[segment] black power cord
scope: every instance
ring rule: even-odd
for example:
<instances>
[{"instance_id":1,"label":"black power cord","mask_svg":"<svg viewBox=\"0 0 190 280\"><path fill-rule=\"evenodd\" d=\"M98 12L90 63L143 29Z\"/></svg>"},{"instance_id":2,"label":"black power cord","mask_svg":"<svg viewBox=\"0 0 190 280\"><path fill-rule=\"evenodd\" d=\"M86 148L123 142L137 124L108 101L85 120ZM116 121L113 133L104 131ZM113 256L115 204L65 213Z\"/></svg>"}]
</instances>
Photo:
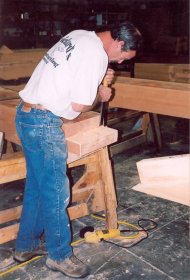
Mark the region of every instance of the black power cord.
<instances>
[{"instance_id":1,"label":"black power cord","mask_svg":"<svg viewBox=\"0 0 190 280\"><path fill-rule=\"evenodd\" d=\"M122 248L127 249L135 246L141 242L149 237L149 233L148 232L156 228L157 228L157 223L154 221L150 219L139 219L138 222L138 226L142 229L136 230L121 230L121 232L143 232L147 235L143 238L142 238L138 241L134 243L130 244L126 246L121 245L117 243L103 239L101 240L104 241L106 243L108 243L116 246ZM141 223L142 222L150 222L154 225L148 228L144 228Z\"/></svg>"},{"instance_id":2,"label":"black power cord","mask_svg":"<svg viewBox=\"0 0 190 280\"><path fill-rule=\"evenodd\" d=\"M140 239L140 240L134 243L127 245L129 246L124 246L114 242L103 239L101 240L104 241L106 243L112 244L121 248L127 249L135 246L141 242L149 237L149 232L154 229L157 228L158 224L154 221L152 219L142 218L138 220L138 226L142 229L137 230L133 229L120 230L120 232L143 232L145 233L145 237ZM147 227L143 226L142 222L149 223L149 227ZM126 209L127 208L123 205L119 204L118 206L122 206L121 207ZM95 214L97 215L95 216L99 216L100 218L104 218L103 216Z\"/></svg>"}]
</instances>

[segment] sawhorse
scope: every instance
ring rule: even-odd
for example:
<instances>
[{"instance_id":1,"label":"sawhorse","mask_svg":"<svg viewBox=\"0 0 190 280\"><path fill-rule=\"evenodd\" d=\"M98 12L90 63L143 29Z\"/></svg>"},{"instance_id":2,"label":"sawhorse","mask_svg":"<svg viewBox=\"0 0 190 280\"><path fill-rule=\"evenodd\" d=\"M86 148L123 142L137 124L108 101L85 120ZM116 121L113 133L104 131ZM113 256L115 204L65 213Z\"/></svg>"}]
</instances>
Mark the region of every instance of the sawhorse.
<instances>
[{"instance_id":1,"label":"sawhorse","mask_svg":"<svg viewBox=\"0 0 190 280\"><path fill-rule=\"evenodd\" d=\"M107 147L105 147L79 159L72 159L72 155L68 160L68 168L72 168L83 165L85 166L85 170L82 176L72 187L71 193L72 193L71 205L68 209L70 220L73 220L87 215L101 211L105 211L106 224L107 228L117 228L117 218L116 209L117 205L112 172L111 163L109 159L108 151ZM10 154L4 155L0 161L0 184L6 183L25 178L26 174L25 158L22 152L16 152ZM19 223L15 223L7 226L6 223L14 221L19 219L22 211L22 206L18 206L10 209L0 211L0 225L6 225L0 229L0 244L10 241L15 239L19 228Z\"/></svg>"}]
</instances>

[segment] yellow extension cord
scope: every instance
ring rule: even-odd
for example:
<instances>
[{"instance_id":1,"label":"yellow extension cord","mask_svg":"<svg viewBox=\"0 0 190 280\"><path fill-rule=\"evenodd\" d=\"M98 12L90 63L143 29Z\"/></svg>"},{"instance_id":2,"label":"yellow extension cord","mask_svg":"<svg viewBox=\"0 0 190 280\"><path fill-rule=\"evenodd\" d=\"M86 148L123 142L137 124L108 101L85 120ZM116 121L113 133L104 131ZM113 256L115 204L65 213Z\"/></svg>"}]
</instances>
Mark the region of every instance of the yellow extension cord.
<instances>
[{"instance_id":1,"label":"yellow extension cord","mask_svg":"<svg viewBox=\"0 0 190 280\"><path fill-rule=\"evenodd\" d=\"M43 257L44 256L37 256L33 258L32 259L25 262L19 264L5 271L0 273L0 277L1 277L14 271L20 268L21 267L26 265L30 263ZM121 225L126 225L132 228L133 228L138 231L139 229L138 227L127 222L123 221L118 221L118 224ZM139 232L136 233L136 234L128 236L120 236L117 238L124 239L132 239L136 238L139 234ZM74 246L82 242L84 242L85 239L83 238L81 239L80 239L71 243L71 246ZM92 214L91 217L101 220L105 220L105 218Z\"/></svg>"}]
</instances>

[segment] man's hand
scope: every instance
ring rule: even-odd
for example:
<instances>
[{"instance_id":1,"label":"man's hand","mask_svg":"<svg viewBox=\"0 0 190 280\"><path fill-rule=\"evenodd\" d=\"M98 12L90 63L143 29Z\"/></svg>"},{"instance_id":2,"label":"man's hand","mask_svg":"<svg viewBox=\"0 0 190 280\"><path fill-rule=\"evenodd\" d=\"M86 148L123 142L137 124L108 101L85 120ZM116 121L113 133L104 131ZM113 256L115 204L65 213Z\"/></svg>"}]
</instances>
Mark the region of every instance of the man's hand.
<instances>
[{"instance_id":1,"label":"man's hand","mask_svg":"<svg viewBox=\"0 0 190 280\"><path fill-rule=\"evenodd\" d=\"M98 91L96 99L93 104L88 106L72 102L71 105L73 110L77 112L85 112L91 110L96 106L97 102L108 102L112 95L112 90L110 87L102 85L100 85L98 89ZM110 68L108 68L104 78L106 81L107 85L109 85L113 82L114 76L114 70L113 70Z\"/></svg>"},{"instance_id":2,"label":"man's hand","mask_svg":"<svg viewBox=\"0 0 190 280\"><path fill-rule=\"evenodd\" d=\"M98 100L101 102L105 102L109 101L110 97L111 99L112 93L112 89L109 87L107 86L109 85L113 82L114 76L114 70L113 70L110 68L108 68L103 81L106 81L102 83L104 84L102 85L100 85L98 91Z\"/></svg>"},{"instance_id":3,"label":"man's hand","mask_svg":"<svg viewBox=\"0 0 190 280\"><path fill-rule=\"evenodd\" d=\"M109 87L105 87L107 86L100 85L98 89L98 101L102 102L106 102L109 101L110 97L111 99L112 93L112 89Z\"/></svg>"},{"instance_id":4,"label":"man's hand","mask_svg":"<svg viewBox=\"0 0 190 280\"><path fill-rule=\"evenodd\" d=\"M113 69L109 68L108 68L106 73L104 79L109 86L113 81L114 77L114 73L115 73Z\"/></svg>"}]
</instances>

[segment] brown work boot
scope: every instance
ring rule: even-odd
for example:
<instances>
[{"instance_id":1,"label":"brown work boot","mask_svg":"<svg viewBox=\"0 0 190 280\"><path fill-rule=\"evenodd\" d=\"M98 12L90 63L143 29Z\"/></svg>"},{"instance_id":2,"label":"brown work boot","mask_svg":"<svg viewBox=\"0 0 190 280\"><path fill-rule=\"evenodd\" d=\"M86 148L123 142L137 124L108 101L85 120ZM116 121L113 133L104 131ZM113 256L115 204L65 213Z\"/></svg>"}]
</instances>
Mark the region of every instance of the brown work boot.
<instances>
[{"instance_id":1,"label":"brown work boot","mask_svg":"<svg viewBox=\"0 0 190 280\"><path fill-rule=\"evenodd\" d=\"M89 273L88 272L87 266L84 264L77 258L73 255L70 255L72 256L62 261L55 261L49 258L47 259L46 264L48 268L54 271L58 271L61 272L67 276L75 278L82 278L86 277Z\"/></svg>"},{"instance_id":2,"label":"brown work boot","mask_svg":"<svg viewBox=\"0 0 190 280\"><path fill-rule=\"evenodd\" d=\"M15 251L13 254L14 261L15 259L16 261L21 263L24 262L25 262L31 259L36 256L38 256L47 255L47 251L39 249L40 250L35 250L28 252L21 252Z\"/></svg>"}]
</instances>

